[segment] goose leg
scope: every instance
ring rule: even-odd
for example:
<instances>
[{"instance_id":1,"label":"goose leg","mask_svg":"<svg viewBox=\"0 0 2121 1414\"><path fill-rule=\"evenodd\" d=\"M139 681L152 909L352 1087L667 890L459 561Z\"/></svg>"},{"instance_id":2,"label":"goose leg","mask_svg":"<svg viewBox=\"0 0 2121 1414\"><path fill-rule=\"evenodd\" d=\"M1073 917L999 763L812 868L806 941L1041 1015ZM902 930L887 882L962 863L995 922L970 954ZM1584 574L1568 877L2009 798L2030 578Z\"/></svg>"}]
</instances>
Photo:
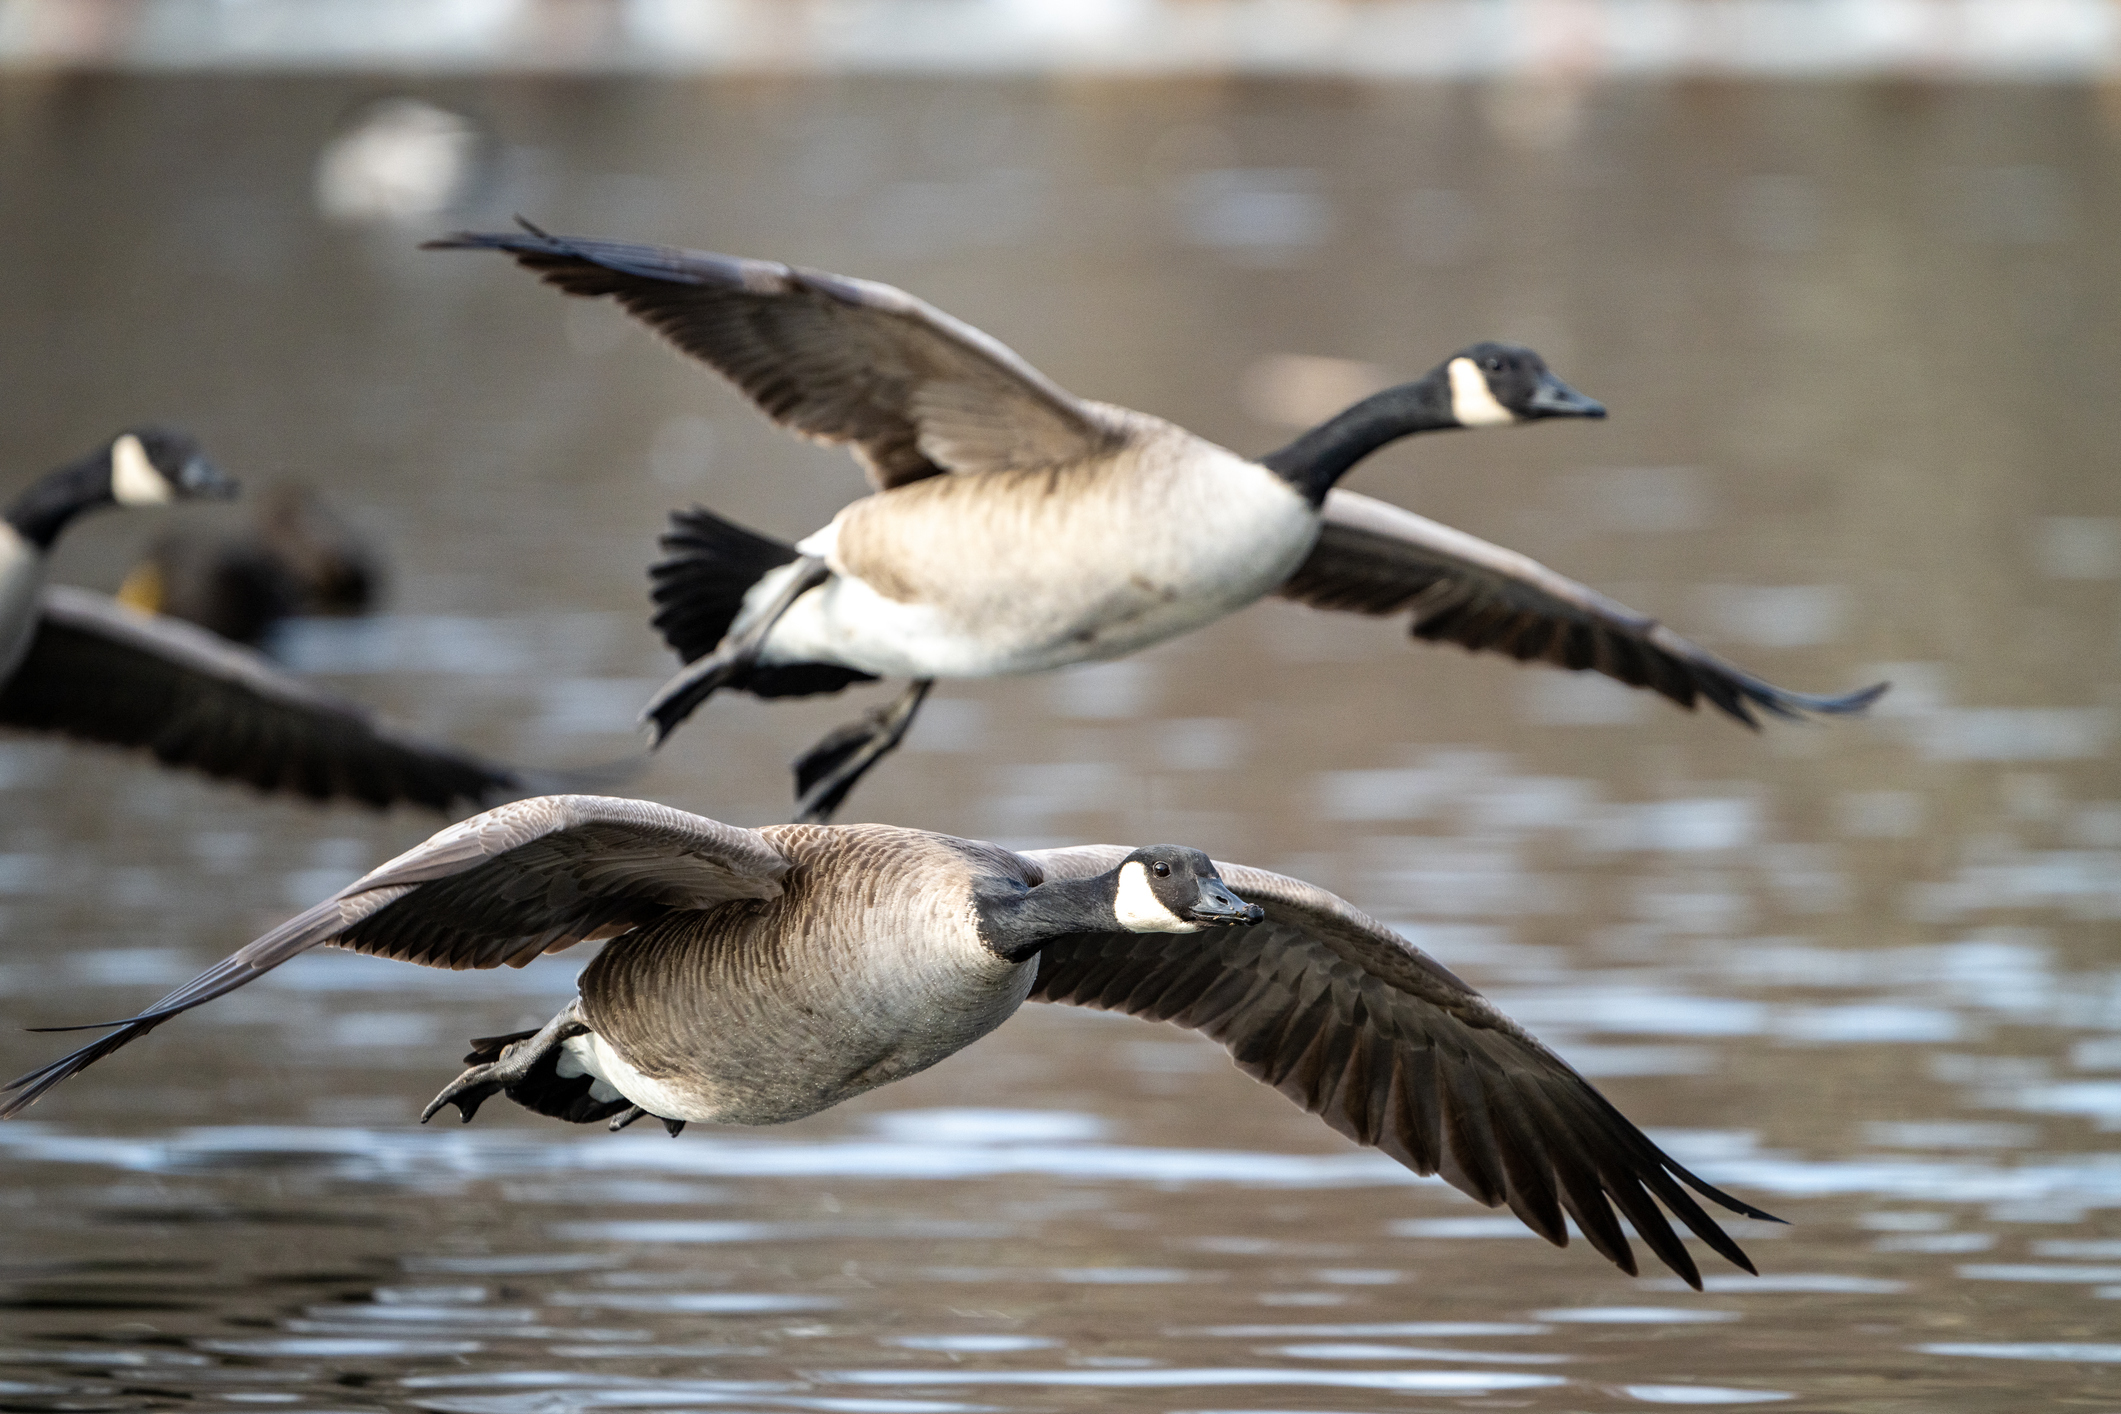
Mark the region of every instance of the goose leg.
<instances>
[{"instance_id":1,"label":"goose leg","mask_svg":"<svg viewBox=\"0 0 2121 1414\"><path fill-rule=\"evenodd\" d=\"M424 1124L448 1103L459 1108L462 1122L469 1123L484 1100L527 1077L545 1055L571 1037L588 1033L591 1029L579 1019L572 1003L536 1033L507 1045L494 1062L470 1066L439 1093L421 1113L420 1122Z\"/></svg>"},{"instance_id":2,"label":"goose leg","mask_svg":"<svg viewBox=\"0 0 2121 1414\"><path fill-rule=\"evenodd\" d=\"M822 559L806 556L797 561L794 573L756 621L740 635L723 641L713 652L684 668L658 691L643 710L640 718L652 726L657 747L694 709L716 691L741 679L754 667L768 635L801 595L829 580L831 572Z\"/></svg>"},{"instance_id":3,"label":"goose leg","mask_svg":"<svg viewBox=\"0 0 2121 1414\"><path fill-rule=\"evenodd\" d=\"M901 742L935 680L923 679L913 681L904 693L887 706L872 711L861 720L832 732L793 764L798 792L796 823L826 824L864 774Z\"/></svg>"}]
</instances>

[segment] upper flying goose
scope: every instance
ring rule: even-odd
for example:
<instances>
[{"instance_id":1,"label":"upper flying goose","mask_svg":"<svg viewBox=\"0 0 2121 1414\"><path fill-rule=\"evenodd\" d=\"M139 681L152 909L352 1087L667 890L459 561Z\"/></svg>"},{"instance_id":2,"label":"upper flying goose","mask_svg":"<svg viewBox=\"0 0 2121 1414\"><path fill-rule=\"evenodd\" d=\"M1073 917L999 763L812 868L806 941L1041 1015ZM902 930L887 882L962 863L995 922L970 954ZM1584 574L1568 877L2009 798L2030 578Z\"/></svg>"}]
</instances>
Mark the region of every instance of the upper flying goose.
<instances>
[{"instance_id":1,"label":"upper flying goose","mask_svg":"<svg viewBox=\"0 0 2121 1414\"><path fill-rule=\"evenodd\" d=\"M802 818L825 818L872 762L897 742L931 679L1031 672L1127 654L1277 592L1321 607L1414 612L1414 634L1603 673L1692 707L1699 696L1751 726L1755 707L1780 716L1860 710L1881 688L1828 698L1786 692L1748 675L1643 617L1523 557L1406 512L1332 488L1365 455L1410 433L1604 415L1603 406L1565 386L1532 350L1487 342L1464 349L1418 380L1371 395L1272 454L1251 461L1148 414L1073 397L996 340L890 286L765 262L677 249L550 236L529 227L524 234L458 234L434 246L502 250L570 295L608 296L729 378L773 419L811 440L849 444L879 492L845 507L826 528L789 547L697 511L676 517L675 558L656 567L657 626L690 665L657 694L645 712L660 738L722 686L773 696L830 691L876 676L908 676L914 687L890 709L821 743L796 764Z\"/></svg>"},{"instance_id":2,"label":"upper flying goose","mask_svg":"<svg viewBox=\"0 0 2121 1414\"><path fill-rule=\"evenodd\" d=\"M274 623L293 616L353 616L372 610L383 574L378 554L313 489L285 481L268 487L252 499L249 515L216 523L173 527L159 534L122 584L116 597L129 606L194 623L232 641L258 646Z\"/></svg>"},{"instance_id":3,"label":"upper flying goose","mask_svg":"<svg viewBox=\"0 0 2121 1414\"><path fill-rule=\"evenodd\" d=\"M796 1119L932 1065L998 1027L1026 998L1118 1010L1200 1031L1226 1045L1238 1065L1348 1135L1494 1206L1505 1203L1539 1234L1565 1246L1564 1213L1616 1265L1637 1270L1614 1208L1665 1263L1698 1288L1699 1274L1657 1201L1722 1256L1751 1272L1751 1263L1686 1190L1753 1218L1770 1216L1709 1186L1661 1151L1576 1072L1435 960L1334 895L1304 882L1175 847L1094 846L1027 851L882 825L735 827L645 801L556 795L515 802L452 826L248 945L74 1054L12 1082L0 1116L19 1113L62 1080L182 1012L242 986L314 946L335 946L445 968L516 966L583 940L613 939L581 974L578 996L539 1031L472 1041L471 1065L422 1114L455 1103L466 1121L495 1092L540 1113L578 1122L660 1117L674 1134L689 1120L756 1125Z\"/></svg>"},{"instance_id":4,"label":"upper flying goose","mask_svg":"<svg viewBox=\"0 0 2121 1414\"><path fill-rule=\"evenodd\" d=\"M541 783L512 769L379 727L364 708L310 685L258 654L186 623L137 611L93 591L43 584L48 549L73 516L104 506L154 504L185 497L233 494L234 486L183 433L143 428L122 434L100 451L51 473L22 493L0 519L0 726L54 732L108 745L149 748L163 763L318 799L346 797L381 807L402 800L444 811L492 803L539 788Z\"/></svg>"}]
</instances>

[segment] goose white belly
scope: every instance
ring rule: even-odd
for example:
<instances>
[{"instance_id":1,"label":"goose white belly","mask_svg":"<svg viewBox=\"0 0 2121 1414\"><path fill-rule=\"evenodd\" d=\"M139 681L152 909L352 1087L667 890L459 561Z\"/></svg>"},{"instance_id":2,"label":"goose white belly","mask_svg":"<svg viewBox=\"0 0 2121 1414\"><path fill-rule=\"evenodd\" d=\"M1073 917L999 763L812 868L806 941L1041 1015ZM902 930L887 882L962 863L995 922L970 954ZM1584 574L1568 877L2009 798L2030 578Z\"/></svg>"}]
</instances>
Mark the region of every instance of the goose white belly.
<instances>
[{"instance_id":1,"label":"goose white belly","mask_svg":"<svg viewBox=\"0 0 2121 1414\"><path fill-rule=\"evenodd\" d=\"M44 577L45 556L5 521L0 521L0 683L4 683L26 654L35 633L39 615L40 593Z\"/></svg>"},{"instance_id":2,"label":"goose white belly","mask_svg":"<svg viewBox=\"0 0 2121 1414\"><path fill-rule=\"evenodd\" d=\"M798 600L769 636L763 654L769 663L832 662L887 677L978 677L1033 672L1122 655L1204 625L1263 596L1288 579L1317 541L1319 517L1298 493L1267 469L1197 440L1183 469L1161 477L1125 467L1060 475L1102 475L1104 482L1081 495L1056 496L1029 482L1017 483L1028 504L963 517L962 533L941 515L899 543L948 546L948 565L890 565L892 577L913 582L914 593L887 594L861 577L859 557L839 555L843 517L801 544L805 552L825 559L835 577ZM762 581L752 596L763 600L790 569Z\"/></svg>"}]
</instances>

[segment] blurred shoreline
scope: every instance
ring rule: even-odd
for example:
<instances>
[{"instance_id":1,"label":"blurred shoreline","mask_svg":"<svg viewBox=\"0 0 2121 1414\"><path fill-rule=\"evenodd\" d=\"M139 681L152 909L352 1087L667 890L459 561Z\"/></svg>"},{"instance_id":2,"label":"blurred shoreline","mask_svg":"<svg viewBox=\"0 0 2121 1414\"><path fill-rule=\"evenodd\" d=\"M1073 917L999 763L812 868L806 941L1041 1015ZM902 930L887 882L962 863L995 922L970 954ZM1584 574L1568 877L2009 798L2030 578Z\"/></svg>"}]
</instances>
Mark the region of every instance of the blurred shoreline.
<instances>
[{"instance_id":1,"label":"blurred shoreline","mask_svg":"<svg viewBox=\"0 0 2121 1414\"><path fill-rule=\"evenodd\" d=\"M1277 75L1395 79L1674 77L1892 77L2050 82L2110 78L2121 72L2121 7L2112 0L447 0L0 0L0 71L660 74L885 74L1191 76Z\"/></svg>"}]
</instances>

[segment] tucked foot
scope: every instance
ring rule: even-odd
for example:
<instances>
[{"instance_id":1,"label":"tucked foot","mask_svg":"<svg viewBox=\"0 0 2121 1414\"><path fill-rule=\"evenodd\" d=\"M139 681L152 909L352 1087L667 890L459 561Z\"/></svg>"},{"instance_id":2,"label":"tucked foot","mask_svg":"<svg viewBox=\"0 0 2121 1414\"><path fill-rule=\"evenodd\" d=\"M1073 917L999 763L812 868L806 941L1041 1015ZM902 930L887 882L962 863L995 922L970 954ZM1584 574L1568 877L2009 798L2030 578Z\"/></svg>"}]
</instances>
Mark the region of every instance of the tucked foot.
<instances>
[{"instance_id":1,"label":"tucked foot","mask_svg":"<svg viewBox=\"0 0 2121 1414\"><path fill-rule=\"evenodd\" d=\"M438 1094L421 1113L420 1122L425 1124L446 1105L453 1104L459 1109L462 1123L469 1123L485 1100L529 1078L539 1063L570 1037L585 1034L591 1029L575 1018L572 1005L536 1032L476 1041L469 1059L475 1060L498 1047L498 1059L470 1066Z\"/></svg>"},{"instance_id":2,"label":"tucked foot","mask_svg":"<svg viewBox=\"0 0 2121 1414\"><path fill-rule=\"evenodd\" d=\"M914 681L899 698L854 723L834 731L794 763L797 797L796 823L827 823L862 777L901 742L933 684L932 678Z\"/></svg>"},{"instance_id":3,"label":"tucked foot","mask_svg":"<svg viewBox=\"0 0 2121 1414\"><path fill-rule=\"evenodd\" d=\"M636 1104L626 1111L613 1117L608 1124L610 1131L616 1133L626 1128L641 1118L649 1117L649 1113ZM655 1116L672 1138L678 1136L685 1127L686 1121Z\"/></svg>"}]
</instances>

